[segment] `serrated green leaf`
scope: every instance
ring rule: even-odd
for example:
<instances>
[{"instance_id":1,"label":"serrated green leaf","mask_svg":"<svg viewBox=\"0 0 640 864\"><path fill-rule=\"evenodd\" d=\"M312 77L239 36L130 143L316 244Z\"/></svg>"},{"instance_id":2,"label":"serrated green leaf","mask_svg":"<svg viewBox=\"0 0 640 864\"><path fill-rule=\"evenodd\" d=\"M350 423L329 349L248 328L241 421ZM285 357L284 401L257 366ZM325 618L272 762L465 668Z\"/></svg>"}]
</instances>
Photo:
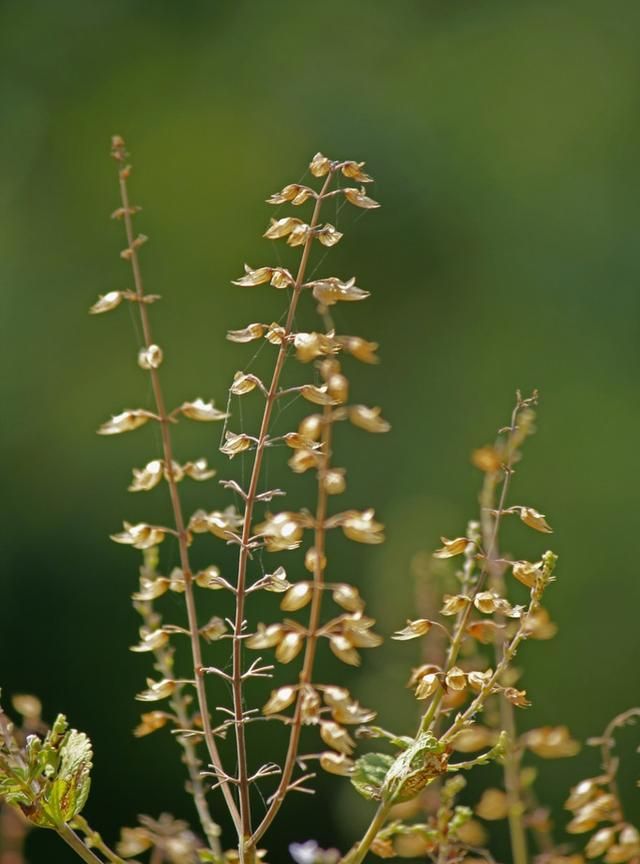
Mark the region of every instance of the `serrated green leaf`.
<instances>
[{"instance_id":1,"label":"serrated green leaf","mask_svg":"<svg viewBox=\"0 0 640 864\"><path fill-rule=\"evenodd\" d=\"M92 753L91 743L87 735L72 729L67 734L60 750L60 763L57 773L45 798L44 807L47 814L57 823L67 823L82 810L87 799L89 791Z\"/></svg>"},{"instance_id":2,"label":"serrated green leaf","mask_svg":"<svg viewBox=\"0 0 640 864\"><path fill-rule=\"evenodd\" d=\"M381 796L381 790L388 772L394 762L394 758L390 754L372 752L364 755L357 760L351 778L351 782L361 796L369 800L378 800Z\"/></svg>"}]
</instances>

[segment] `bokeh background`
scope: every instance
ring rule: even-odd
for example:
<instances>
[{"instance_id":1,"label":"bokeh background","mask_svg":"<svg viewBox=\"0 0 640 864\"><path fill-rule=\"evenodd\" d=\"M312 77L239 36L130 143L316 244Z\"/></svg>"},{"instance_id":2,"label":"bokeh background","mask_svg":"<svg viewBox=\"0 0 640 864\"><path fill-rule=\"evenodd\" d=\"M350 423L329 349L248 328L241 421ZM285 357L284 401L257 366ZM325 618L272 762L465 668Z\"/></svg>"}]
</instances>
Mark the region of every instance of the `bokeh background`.
<instances>
[{"instance_id":1,"label":"bokeh background","mask_svg":"<svg viewBox=\"0 0 640 864\"><path fill-rule=\"evenodd\" d=\"M357 401L381 405L394 428L386 438L341 429L336 458L349 469L349 490L338 506L374 507L387 527L387 545L371 549L335 540L332 574L357 582L387 635L415 609L416 577L441 534L456 536L475 513L480 477L468 460L471 449L488 442L508 418L516 387L541 389L539 431L528 447L511 498L545 512L556 531L551 541L562 563L548 603L561 630L555 641L526 645L521 654L533 707L518 715L523 728L566 722L580 739L600 731L612 714L638 702L638 347L640 88L640 6L633 0L456 0L324 0L320 3L140 0L9 0L0 4L0 294L3 490L1 501L0 679L4 695L37 692L49 717L61 710L96 743L94 786L87 813L110 840L139 813L191 815L174 746L163 732L137 742L131 736L148 662L126 650L136 639L137 619L127 600L136 583L137 554L108 541L123 519L168 519L161 490L139 497L126 492L131 470L157 455L153 430L106 440L94 436L100 422L125 407L150 406L148 382L134 363L139 341L126 309L91 320L86 310L100 293L129 286L120 226L107 218L118 202L114 167L107 153L111 133L125 134L134 160L133 199L145 207L136 226L152 238L142 253L147 287L165 298L152 309L156 338L165 349L164 381L170 405L200 394L224 407L233 371L247 367L255 348L225 342L225 330L281 317L286 298L269 288L233 288L245 260L255 265L291 260L286 249L260 238L271 212L263 201L269 193L300 179L313 152L368 161L381 211L336 214L345 238L321 266L324 274L356 275L371 299L335 310L338 329L381 342L381 366L350 368ZM270 837L271 861L286 861L286 841L312 838L347 846L368 809L336 778L321 778L317 800L292 799ZM378 702L384 723L405 732L414 726L415 706L403 685L419 648L389 643L354 673L323 654L320 675L348 683L365 703ZM587 748L579 758L540 766L544 795L562 827L565 788L598 769L596 754ZM224 477L243 470L217 453L220 428L184 423L175 434L181 460L206 455ZM270 482L289 486L292 504L310 503L310 482L287 473L284 451L273 449L268 464ZM547 540L516 525L505 533L507 548L521 556L538 554ZM76 860L42 831L29 840L32 862ZM231 503L215 482L184 489L188 509ZM214 540L199 545L195 560L233 570L230 550ZM264 760L276 757L281 741L270 725L255 744ZM248 396L243 417L234 402L232 428L251 431L256 400ZM640 811L632 755L625 777L630 815ZM303 409L297 402L278 417L278 429L294 429ZM174 594L162 608L169 620L182 621L182 599ZM278 613L272 596L250 614L272 621ZM251 367L259 375L269 357L264 351ZM166 548L162 565L173 567L176 552Z\"/></svg>"}]
</instances>

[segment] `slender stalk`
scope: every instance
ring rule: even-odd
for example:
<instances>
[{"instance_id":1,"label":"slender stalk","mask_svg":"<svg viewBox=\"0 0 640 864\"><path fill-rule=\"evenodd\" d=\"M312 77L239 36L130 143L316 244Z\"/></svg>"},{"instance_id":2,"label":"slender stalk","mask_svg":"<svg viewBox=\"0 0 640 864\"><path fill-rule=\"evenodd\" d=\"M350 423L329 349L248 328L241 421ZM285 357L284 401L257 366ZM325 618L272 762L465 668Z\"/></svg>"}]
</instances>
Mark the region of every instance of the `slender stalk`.
<instances>
[{"instance_id":1,"label":"slender stalk","mask_svg":"<svg viewBox=\"0 0 640 864\"><path fill-rule=\"evenodd\" d=\"M156 409L160 422L164 462L178 541L180 563L183 573L185 588L185 599L189 624L192 658L195 676L195 683L199 708L202 719L204 738L213 767L224 777L222 764L213 733L207 698L192 575L188 552L188 538L179 494L173 467L173 450L167 413L158 370L151 368L150 374ZM149 348L153 343L147 305L144 301L144 289L132 221L127 182L127 171L120 169L119 174L120 195L124 214L124 221L128 245L131 251L130 258L135 289L137 295L145 347ZM239 831L241 823L238 809L229 785L223 781L221 787L229 812Z\"/></svg>"},{"instance_id":2,"label":"slender stalk","mask_svg":"<svg viewBox=\"0 0 640 864\"><path fill-rule=\"evenodd\" d=\"M178 735L177 739L184 752L183 761L186 766L189 777L190 789L202 828L208 841L209 847L214 854L220 854L219 829L211 815L200 770L201 764L194 740L183 735ZM180 729L190 730L192 725L183 691L185 686L178 686L169 699L169 703L175 714ZM164 678L173 678L173 654L171 649L165 646L153 651L157 663L156 667ZM159 620L159 616L154 612L152 602L135 604L148 629L153 630Z\"/></svg>"},{"instance_id":3,"label":"slender stalk","mask_svg":"<svg viewBox=\"0 0 640 864\"><path fill-rule=\"evenodd\" d=\"M104 841L99 833L92 828L84 817L80 816L75 816L72 823L74 827L79 829L85 835L87 843L91 846L99 850L107 859L112 864L125 864L122 858L110 849Z\"/></svg>"},{"instance_id":4,"label":"slender stalk","mask_svg":"<svg viewBox=\"0 0 640 864\"><path fill-rule=\"evenodd\" d=\"M234 625L232 683L240 801L240 834L241 864L244 860L245 844L250 845L251 831L251 819L246 746L244 727L242 641L240 637L243 625L246 594L246 580L252 522L263 458L273 408L278 392L279 383L289 346L289 340L311 250L315 229L318 224L322 200L334 174L332 169L328 174L315 204L308 234L304 244L300 263L293 288L282 341L280 345L270 385L266 397L264 410L257 442L249 486L246 496L236 584L236 607Z\"/></svg>"},{"instance_id":5,"label":"slender stalk","mask_svg":"<svg viewBox=\"0 0 640 864\"><path fill-rule=\"evenodd\" d=\"M618 768L617 760L613 755L613 749L615 742L613 737L615 730L623 727L628 723L633 722L636 718L640 717L640 707L634 707L613 718L607 726L601 738L601 744L602 766L607 778L607 783L611 792L617 801L620 812L620 818L624 819L622 812L622 806L616 777Z\"/></svg>"},{"instance_id":6,"label":"slender stalk","mask_svg":"<svg viewBox=\"0 0 640 864\"><path fill-rule=\"evenodd\" d=\"M520 777L521 755L516 749L516 725L514 707L507 699L500 699L500 718L501 728L507 733L508 742L503 761L503 770L505 789L507 800L507 811L513 864L528 864L528 847L523 817L525 808L522 799ZM492 523L490 512L495 504L494 496L498 478L498 472L487 472L480 497L481 507L481 524L485 544L490 536ZM504 595L505 585L501 565L496 563L499 553L497 536L491 556L488 559L490 586L500 595ZM496 643L495 650L496 663L501 659L502 647ZM503 623L504 616L496 615L497 623Z\"/></svg>"},{"instance_id":7,"label":"slender stalk","mask_svg":"<svg viewBox=\"0 0 640 864\"><path fill-rule=\"evenodd\" d=\"M503 469L505 474L498 507L481 571L473 593L475 595L482 587L489 571L490 561L494 558L499 529L513 470L513 461L515 453L513 442L517 427L518 414L523 406L523 401L519 395L511 416L505 464ZM454 722L440 739L442 743L448 743L463 727L482 705L515 654L520 643L525 636L525 632L523 624L527 616L523 616L520 628L505 652L489 682L485 684L465 711L458 714ZM342 860L341 864L360 864L386 817L386 812L380 822L382 804L375 815L366 833L357 846L355 853L349 853ZM445 673L455 665L465 634L466 627L472 610L472 603L468 603L458 619L455 632L448 651L444 669ZM442 687L434 696L420 723L419 732L432 730L440 717L444 692ZM536 608L536 601L532 599L528 612L529 615Z\"/></svg>"},{"instance_id":8,"label":"slender stalk","mask_svg":"<svg viewBox=\"0 0 640 864\"><path fill-rule=\"evenodd\" d=\"M481 571L474 592L474 596L482 588L490 567L490 563L495 556L495 550L503 511L513 471L513 461L515 449L507 444L507 458L503 469L505 474L498 507ZM456 631L450 644L444 669L445 674L455 665L472 610L473 605L470 601L459 617L456 627ZM441 687L434 696L428 709L422 719L420 731L428 731L435 723L441 714L444 691ZM512 413L509 429L509 444L517 428L517 417L522 405L522 401L519 396Z\"/></svg>"},{"instance_id":9,"label":"slender stalk","mask_svg":"<svg viewBox=\"0 0 640 864\"><path fill-rule=\"evenodd\" d=\"M55 829L58 834L76 853L82 859L89 864L103 864L100 858L95 855L82 841L78 835L66 824L62 824ZM117 859L120 861L123 859Z\"/></svg>"},{"instance_id":10,"label":"slender stalk","mask_svg":"<svg viewBox=\"0 0 640 864\"><path fill-rule=\"evenodd\" d=\"M355 847L342 858L340 864L361 864L378 833L383 826L393 805L393 800L381 802L365 834Z\"/></svg>"},{"instance_id":11,"label":"slender stalk","mask_svg":"<svg viewBox=\"0 0 640 864\"><path fill-rule=\"evenodd\" d=\"M286 796L294 768L299 746L302 724L302 708L305 686L311 683L317 647L325 572L324 562L325 556L326 523L328 496L324 483L324 478L329 467L331 456L332 424L331 418L332 408L324 405L322 433L322 462L318 471L318 488L314 539L315 563L313 577L313 590L309 618L308 632L302 669L299 678L300 687L292 723L287 752L280 782L265 816L252 837L252 843L257 843L267 830L277 814Z\"/></svg>"}]
</instances>

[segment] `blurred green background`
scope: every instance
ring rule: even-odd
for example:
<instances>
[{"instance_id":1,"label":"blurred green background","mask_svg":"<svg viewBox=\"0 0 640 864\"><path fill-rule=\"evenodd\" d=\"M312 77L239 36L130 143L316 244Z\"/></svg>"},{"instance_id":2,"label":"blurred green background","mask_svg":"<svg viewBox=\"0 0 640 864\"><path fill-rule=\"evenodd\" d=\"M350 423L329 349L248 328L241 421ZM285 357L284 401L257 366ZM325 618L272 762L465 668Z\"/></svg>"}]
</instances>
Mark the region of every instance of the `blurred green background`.
<instances>
[{"instance_id":1,"label":"blurred green background","mask_svg":"<svg viewBox=\"0 0 640 864\"><path fill-rule=\"evenodd\" d=\"M108 441L94 436L98 424L124 407L151 406L148 381L134 363L139 341L126 310L89 320L86 310L100 293L129 286L121 228L107 218L118 202L108 137L123 133L134 159L133 200L145 206L136 227L152 238L142 254L147 288L165 298L151 310L157 339L165 350L164 381L170 406L200 394L224 406L233 371L246 367L256 348L225 342L225 330L281 317L286 300L274 290L233 288L244 261L257 265L292 260L284 246L260 239L271 212L263 202L268 194L300 179L313 152L367 161L382 210L368 214L342 210L337 223L346 237L321 265L324 275L357 276L372 298L335 310L337 328L380 342L381 366L350 368L355 400L382 406L394 429L386 438L340 429L336 459L350 470L348 492L334 507L374 507L387 528L387 544L371 549L335 540L332 574L357 582L386 635L413 612L416 590L411 561L445 534L456 537L475 513L480 478L467 457L508 419L515 389L541 388L539 431L528 447L511 499L547 513L561 566L548 603L561 629L556 640L524 646L525 685L534 705L518 715L523 728L566 722L580 739L600 731L610 716L638 701L638 343L640 88L640 5L634 0L466 0L351 0L298 3L109 0L12 1L0 4L0 296L3 484L0 676L4 693L39 693L49 717L61 710L96 743L94 786L87 813L110 840L138 814L169 810L191 818L175 747L164 732L137 742L129 734L142 706L132 700L150 669L146 658L126 651L136 640L137 619L127 600L136 584L136 554L107 540L124 519L168 519L161 489L142 497L126 493L130 470L158 454L151 428ZM293 797L269 838L270 861L286 861L286 841L312 838L347 846L368 810L339 780L323 777L317 800ZM419 647L387 644L353 673L323 653L320 675L347 682L366 704L381 703L381 720L401 732L413 729L415 706L403 686ZM563 825L562 803L567 786L597 770L596 754L587 750L577 759L541 765L544 796ZM206 455L223 476L239 476L217 452L220 427L184 423L175 434L180 460ZM282 449L269 456L269 481L292 489L291 504L311 504L309 480L288 474ZM224 506L231 501L216 483L183 487L188 508ZM517 525L505 534L508 548L520 557L544 551L546 539ZM214 539L195 546L195 562L233 570L231 551ZM32 862L76 860L43 832L29 841ZM278 758L282 742L271 726L258 733L256 761ZM254 394L234 413L231 429L252 431ZM278 417L278 429L293 429L302 413L298 402ZM169 620L182 621L182 599L174 594L162 607ZM277 605L270 597L249 614L275 621ZM251 371L265 371L270 352L264 350ZM638 792L629 791L629 809L639 813ZM300 560L272 555L287 564L292 576ZM166 548L162 564L173 567L176 552ZM625 779L638 774L632 758ZM217 593L203 611L216 611Z\"/></svg>"}]
</instances>

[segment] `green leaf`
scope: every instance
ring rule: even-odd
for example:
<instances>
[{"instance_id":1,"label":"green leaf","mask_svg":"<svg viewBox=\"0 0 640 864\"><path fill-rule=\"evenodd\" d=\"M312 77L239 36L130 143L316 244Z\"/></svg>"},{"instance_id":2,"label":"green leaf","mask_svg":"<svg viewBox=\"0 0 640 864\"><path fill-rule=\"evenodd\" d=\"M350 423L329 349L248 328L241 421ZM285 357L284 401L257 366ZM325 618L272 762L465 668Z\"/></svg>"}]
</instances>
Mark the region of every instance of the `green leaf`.
<instances>
[{"instance_id":1,"label":"green leaf","mask_svg":"<svg viewBox=\"0 0 640 864\"><path fill-rule=\"evenodd\" d=\"M364 755L357 760L351 778L352 784L363 797L369 800L378 800L381 796L381 790L388 772L394 762L394 758L390 754L372 752Z\"/></svg>"},{"instance_id":2,"label":"green leaf","mask_svg":"<svg viewBox=\"0 0 640 864\"><path fill-rule=\"evenodd\" d=\"M85 734L72 729L67 734L60 750L60 765L44 803L44 809L56 823L67 823L82 810L89 794L92 751L91 742Z\"/></svg>"}]
</instances>

